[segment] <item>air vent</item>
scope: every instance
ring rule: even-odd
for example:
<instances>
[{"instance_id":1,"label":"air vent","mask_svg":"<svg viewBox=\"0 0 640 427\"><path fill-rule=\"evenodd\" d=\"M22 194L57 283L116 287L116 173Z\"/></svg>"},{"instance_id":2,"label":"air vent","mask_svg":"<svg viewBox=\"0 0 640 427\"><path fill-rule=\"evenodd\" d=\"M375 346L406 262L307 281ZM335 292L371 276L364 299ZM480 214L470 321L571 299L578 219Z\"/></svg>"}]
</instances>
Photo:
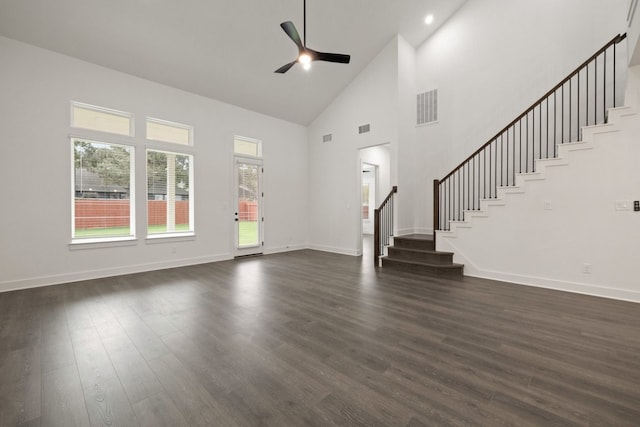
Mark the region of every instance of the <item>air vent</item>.
<instances>
[{"instance_id":1,"label":"air vent","mask_svg":"<svg viewBox=\"0 0 640 427\"><path fill-rule=\"evenodd\" d=\"M324 143L332 141L332 134L327 134L322 136L323 143Z\"/></svg>"},{"instance_id":2,"label":"air vent","mask_svg":"<svg viewBox=\"0 0 640 427\"><path fill-rule=\"evenodd\" d=\"M436 89L422 93L417 94L417 120L416 124L419 125L437 122L438 118L437 112L438 106L438 93Z\"/></svg>"},{"instance_id":3,"label":"air vent","mask_svg":"<svg viewBox=\"0 0 640 427\"><path fill-rule=\"evenodd\" d=\"M370 132L370 124L367 124L359 126L359 134L361 134L365 133Z\"/></svg>"}]
</instances>

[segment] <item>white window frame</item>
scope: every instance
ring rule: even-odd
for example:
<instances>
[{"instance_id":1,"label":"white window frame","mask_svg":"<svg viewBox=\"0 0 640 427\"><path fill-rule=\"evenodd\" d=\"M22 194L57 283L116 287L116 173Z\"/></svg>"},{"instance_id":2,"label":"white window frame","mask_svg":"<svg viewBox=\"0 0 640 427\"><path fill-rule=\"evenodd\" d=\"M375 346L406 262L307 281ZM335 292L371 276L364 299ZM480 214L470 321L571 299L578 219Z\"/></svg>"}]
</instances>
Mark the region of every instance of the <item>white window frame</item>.
<instances>
[{"instance_id":1,"label":"white window frame","mask_svg":"<svg viewBox=\"0 0 640 427\"><path fill-rule=\"evenodd\" d=\"M160 147L150 146L146 146L145 151L145 205L148 206L148 196L149 192L148 177L149 170L147 161L149 151L161 152L167 154L171 154L189 157L189 231L157 233L149 234L149 215L148 208L146 209L145 230L147 242L151 242L160 239L178 239L191 238L195 237L195 206L194 167L195 157L193 153L184 151L173 150ZM184 146L180 144L173 144L175 148Z\"/></svg>"},{"instance_id":2,"label":"white window frame","mask_svg":"<svg viewBox=\"0 0 640 427\"><path fill-rule=\"evenodd\" d=\"M69 134L70 147L71 183L70 187L71 193L71 236L70 248L77 247L94 247L109 246L113 243L120 244L125 244L129 242L135 243L136 239L136 206L135 201L136 197L135 188L135 146L121 141L113 141L108 138L91 137ZM80 140L99 144L114 145L128 147L130 156L129 164L130 168L129 195L129 227L130 233L126 236L88 237L76 237L75 220L76 220L75 211L75 143Z\"/></svg>"}]
</instances>

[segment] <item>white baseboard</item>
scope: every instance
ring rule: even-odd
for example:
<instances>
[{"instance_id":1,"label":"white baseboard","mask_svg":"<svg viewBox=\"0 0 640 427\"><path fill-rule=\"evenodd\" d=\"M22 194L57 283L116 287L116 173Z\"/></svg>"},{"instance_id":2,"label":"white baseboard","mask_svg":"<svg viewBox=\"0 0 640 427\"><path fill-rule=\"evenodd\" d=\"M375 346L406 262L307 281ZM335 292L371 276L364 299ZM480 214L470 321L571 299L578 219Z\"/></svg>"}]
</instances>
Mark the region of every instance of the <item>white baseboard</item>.
<instances>
[{"instance_id":1,"label":"white baseboard","mask_svg":"<svg viewBox=\"0 0 640 427\"><path fill-rule=\"evenodd\" d=\"M447 247L442 248L439 244L438 250L454 251L454 261L465 265L464 271L464 275L467 276L499 281L520 285L530 286L576 293L593 296L640 303L640 292L636 291L602 286L536 276L492 270L482 268L470 261L468 257L455 245L449 239Z\"/></svg>"},{"instance_id":2,"label":"white baseboard","mask_svg":"<svg viewBox=\"0 0 640 427\"><path fill-rule=\"evenodd\" d=\"M142 264L133 265L124 267L110 268L97 270L83 271L63 274L0 282L0 292L4 292L23 289L40 287L107 277L124 275L171 268L228 260L233 259L233 255L229 253L201 257L167 261Z\"/></svg>"},{"instance_id":3,"label":"white baseboard","mask_svg":"<svg viewBox=\"0 0 640 427\"><path fill-rule=\"evenodd\" d=\"M359 251L354 249L340 248L321 245L309 245L309 249L345 255L356 256L361 256L362 254L357 252Z\"/></svg>"},{"instance_id":4,"label":"white baseboard","mask_svg":"<svg viewBox=\"0 0 640 427\"><path fill-rule=\"evenodd\" d=\"M477 270L469 274L465 273L467 276L493 280L519 285L530 286L569 292L632 302L640 303L640 292L628 290L597 286L597 285L579 283L517 274L492 271Z\"/></svg>"},{"instance_id":5,"label":"white baseboard","mask_svg":"<svg viewBox=\"0 0 640 427\"><path fill-rule=\"evenodd\" d=\"M296 245L292 245L281 247L265 248L264 253L265 255L272 254L283 253L287 252L301 250L310 248L306 245L300 244Z\"/></svg>"},{"instance_id":6,"label":"white baseboard","mask_svg":"<svg viewBox=\"0 0 640 427\"><path fill-rule=\"evenodd\" d=\"M419 227L416 227L412 228L408 228L398 229L397 232L397 236L409 235L414 234L425 234L432 235L433 233L433 228Z\"/></svg>"},{"instance_id":7,"label":"white baseboard","mask_svg":"<svg viewBox=\"0 0 640 427\"><path fill-rule=\"evenodd\" d=\"M415 228L415 234L425 234L432 235L433 233L433 228L425 228L417 227L419 228Z\"/></svg>"},{"instance_id":8,"label":"white baseboard","mask_svg":"<svg viewBox=\"0 0 640 427\"><path fill-rule=\"evenodd\" d=\"M398 233L395 235L400 236L407 235L416 233L414 228L401 228L403 229L399 229L395 232Z\"/></svg>"}]
</instances>

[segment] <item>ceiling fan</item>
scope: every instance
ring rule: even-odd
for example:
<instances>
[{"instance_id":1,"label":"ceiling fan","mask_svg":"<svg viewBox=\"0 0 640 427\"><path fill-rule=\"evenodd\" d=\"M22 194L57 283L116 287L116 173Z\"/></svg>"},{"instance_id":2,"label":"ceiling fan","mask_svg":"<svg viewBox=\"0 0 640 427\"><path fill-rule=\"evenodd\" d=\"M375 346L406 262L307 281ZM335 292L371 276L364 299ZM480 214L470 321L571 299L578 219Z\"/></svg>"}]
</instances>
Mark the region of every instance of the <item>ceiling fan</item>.
<instances>
[{"instance_id":1,"label":"ceiling fan","mask_svg":"<svg viewBox=\"0 0 640 427\"><path fill-rule=\"evenodd\" d=\"M306 0L303 0L303 33L304 41L301 40L298 32L295 26L291 21L287 21L280 24L285 33L291 38L298 48L299 52L298 57L293 61L275 70L275 73L285 74L296 62L301 63L304 69L309 69L312 61L323 61L348 64L350 61L350 55L321 52L311 49L306 46Z\"/></svg>"}]
</instances>

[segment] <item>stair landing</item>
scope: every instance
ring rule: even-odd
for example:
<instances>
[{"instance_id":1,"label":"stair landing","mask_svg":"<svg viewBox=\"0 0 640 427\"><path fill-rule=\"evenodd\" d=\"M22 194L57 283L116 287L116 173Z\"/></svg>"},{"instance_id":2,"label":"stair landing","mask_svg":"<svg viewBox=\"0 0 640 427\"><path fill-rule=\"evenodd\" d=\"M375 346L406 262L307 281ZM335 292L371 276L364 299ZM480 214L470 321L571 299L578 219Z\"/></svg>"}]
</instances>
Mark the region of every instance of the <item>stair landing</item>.
<instances>
[{"instance_id":1,"label":"stair landing","mask_svg":"<svg viewBox=\"0 0 640 427\"><path fill-rule=\"evenodd\" d=\"M433 236L424 234L412 234L394 237L394 246L388 247L388 255L381 258L383 268L387 268L402 271L431 276L459 278L463 277L463 265L459 264L453 263L453 253L447 252L436 251Z\"/></svg>"}]
</instances>

